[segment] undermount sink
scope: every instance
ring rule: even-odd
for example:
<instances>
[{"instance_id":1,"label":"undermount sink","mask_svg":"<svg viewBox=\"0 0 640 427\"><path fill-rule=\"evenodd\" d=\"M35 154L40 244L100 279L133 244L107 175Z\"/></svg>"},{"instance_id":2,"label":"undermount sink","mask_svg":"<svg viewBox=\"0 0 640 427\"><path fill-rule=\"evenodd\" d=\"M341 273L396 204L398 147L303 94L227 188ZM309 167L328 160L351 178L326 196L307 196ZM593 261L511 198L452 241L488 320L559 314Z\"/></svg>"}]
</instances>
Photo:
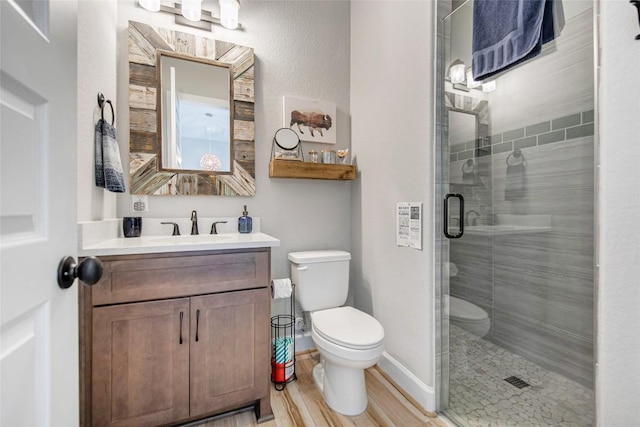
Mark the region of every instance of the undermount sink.
<instances>
[{"instance_id":1,"label":"undermount sink","mask_svg":"<svg viewBox=\"0 0 640 427\"><path fill-rule=\"evenodd\" d=\"M206 243L208 242L215 243L232 239L233 235L223 234L204 234L200 235L184 235L168 236L152 237L148 237L148 240L156 243L163 244L163 243L170 244L178 244L183 243L187 244L198 243Z\"/></svg>"}]
</instances>

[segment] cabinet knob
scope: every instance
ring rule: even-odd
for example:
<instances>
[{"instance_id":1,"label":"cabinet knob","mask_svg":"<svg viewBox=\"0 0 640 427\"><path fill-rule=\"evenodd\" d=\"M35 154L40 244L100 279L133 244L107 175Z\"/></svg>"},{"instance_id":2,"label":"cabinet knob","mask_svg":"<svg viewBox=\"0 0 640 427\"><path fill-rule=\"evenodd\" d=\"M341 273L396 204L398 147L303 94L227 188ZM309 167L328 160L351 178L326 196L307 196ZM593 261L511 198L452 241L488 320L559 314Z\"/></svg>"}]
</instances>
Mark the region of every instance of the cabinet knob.
<instances>
[{"instance_id":1,"label":"cabinet knob","mask_svg":"<svg viewBox=\"0 0 640 427\"><path fill-rule=\"evenodd\" d=\"M103 266L100 260L95 257L90 257L83 259L78 265L72 256L64 256L60 262L58 267L57 276L58 285L63 289L69 288L73 283L76 278L78 278L87 285L93 285L99 281L102 275L103 270Z\"/></svg>"}]
</instances>

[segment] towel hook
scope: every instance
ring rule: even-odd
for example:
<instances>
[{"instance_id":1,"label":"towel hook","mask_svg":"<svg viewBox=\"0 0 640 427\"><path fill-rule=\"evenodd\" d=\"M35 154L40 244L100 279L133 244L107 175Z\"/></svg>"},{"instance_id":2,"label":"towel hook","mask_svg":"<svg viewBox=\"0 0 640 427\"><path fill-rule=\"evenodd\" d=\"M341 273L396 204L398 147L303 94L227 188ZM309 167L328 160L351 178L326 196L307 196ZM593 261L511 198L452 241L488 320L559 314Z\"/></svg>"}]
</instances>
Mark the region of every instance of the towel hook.
<instances>
[{"instance_id":1,"label":"towel hook","mask_svg":"<svg viewBox=\"0 0 640 427\"><path fill-rule=\"evenodd\" d=\"M509 163L509 159L513 156L514 159L521 159L520 163L516 163L514 164L512 165L518 164L524 163L525 159L526 160L520 149L517 149L510 153L506 159L506 164L509 166L513 164Z\"/></svg>"},{"instance_id":2,"label":"towel hook","mask_svg":"<svg viewBox=\"0 0 640 427\"><path fill-rule=\"evenodd\" d=\"M99 93L98 96L98 105L100 106L101 110L101 117L104 122L104 110L105 104L109 104L110 108L111 108L112 118L111 125L113 126L115 122L115 115L113 106L111 100L105 100L103 93Z\"/></svg>"}]
</instances>

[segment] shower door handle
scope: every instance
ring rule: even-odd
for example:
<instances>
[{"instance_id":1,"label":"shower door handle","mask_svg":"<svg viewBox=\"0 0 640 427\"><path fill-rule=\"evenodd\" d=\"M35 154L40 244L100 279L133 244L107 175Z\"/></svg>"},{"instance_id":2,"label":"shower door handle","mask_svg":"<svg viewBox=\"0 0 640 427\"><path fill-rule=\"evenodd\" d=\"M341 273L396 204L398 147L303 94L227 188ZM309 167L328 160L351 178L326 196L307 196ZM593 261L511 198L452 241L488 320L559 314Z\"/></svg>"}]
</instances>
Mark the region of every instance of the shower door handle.
<instances>
[{"instance_id":1,"label":"shower door handle","mask_svg":"<svg viewBox=\"0 0 640 427\"><path fill-rule=\"evenodd\" d=\"M443 226L444 235L450 239L457 239L463 236L464 230L463 218L464 214L464 197L460 194L454 193L450 193L445 196L444 200L444 204L443 215L444 215ZM449 198L455 198L459 199L459 215L458 224L459 230L457 234L449 234Z\"/></svg>"}]
</instances>

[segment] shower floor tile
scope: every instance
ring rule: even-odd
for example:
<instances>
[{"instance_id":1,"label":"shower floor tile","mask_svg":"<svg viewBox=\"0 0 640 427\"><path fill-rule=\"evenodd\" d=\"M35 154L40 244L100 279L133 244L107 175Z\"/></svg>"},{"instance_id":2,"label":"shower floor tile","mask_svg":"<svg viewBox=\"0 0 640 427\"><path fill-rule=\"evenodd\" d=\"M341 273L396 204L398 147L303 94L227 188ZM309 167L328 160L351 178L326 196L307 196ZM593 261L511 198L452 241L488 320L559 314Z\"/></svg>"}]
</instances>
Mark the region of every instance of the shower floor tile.
<instances>
[{"instance_id":1,"label":"shower floor tile","mask_svg":"<svg viewBox=\"0 0 640 427\"><path fill-rule=\"evenodd\" d=\"M585 427L593 425L594 392L580 384L545 369L486 340L477 338L463 329L450 325L450 397L448 413L468 427L534 427ZM512 376L517 376L531 386L520 389L504 380Z\"/></svg>"}]
</instances>

